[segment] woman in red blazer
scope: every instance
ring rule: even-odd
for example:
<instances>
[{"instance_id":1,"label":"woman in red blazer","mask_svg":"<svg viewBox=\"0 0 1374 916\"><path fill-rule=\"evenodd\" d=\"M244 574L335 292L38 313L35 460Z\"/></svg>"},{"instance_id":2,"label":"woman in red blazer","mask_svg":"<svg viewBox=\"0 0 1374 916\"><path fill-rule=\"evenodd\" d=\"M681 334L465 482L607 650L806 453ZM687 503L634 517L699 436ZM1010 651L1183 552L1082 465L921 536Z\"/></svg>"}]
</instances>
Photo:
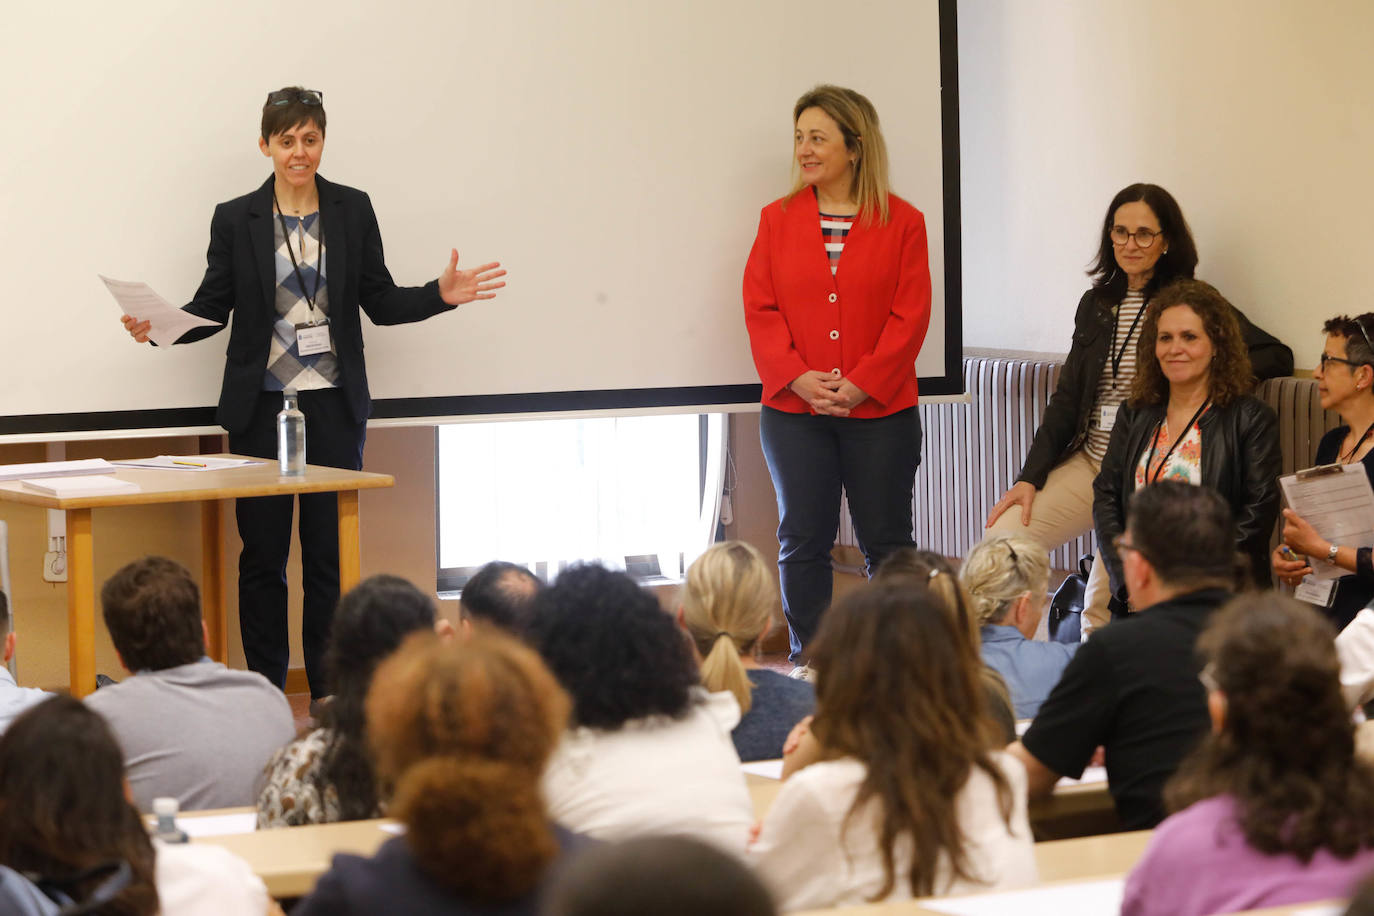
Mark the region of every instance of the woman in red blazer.
<instances>
[{"instance_id":1,"label":"woman in red blazer","mask_svg":"<svg viewBox=\"0 0 1374 916\"><path fill-rule=\"evenodd\" d=\"M914 363L928 326L931 294L924 216L888 190L887 155L875 108L862 94L841 87L822 85L803 95L794 106L796 181L791 194L765 207L744 274L743 299L752 352L763 385L761 439L779 504L779 566L795 676L805 676L808 644L830 599L832 587L830 553L837 533L841 490L845 492L870 575L888 552L913 543L912 495L921 442Z\"/></svg>"},{"instance_id":2,"label":"woman in red blazer","mask_svg":"<svg viewBox=\"0 0 1374 916\"><path fill-rule=\"evenodd\" d=\"M380 233L370 200L362 191L327 181L317 173L325 141L326 119L321 93L296 86L269 93L262 109L259 149L272 160L273 174L257 190L215 207L205 277L186 311L220 323L187 332L176 343L191 343L231 326L216 420L227 430L232 452L264 458L276 458L275 416L282 406L284 388L298 389L307 427L307 462L360 470L371 401L364 364L360 311L375 324L414 323L473 300L493 298L505 272L495 263L459 271L456 250L437 279L419 287L397 287L384 262ZM243 547L239 565L240 628L248 667L284 687L288 663L286 566L292 533L293 497L279 496L237 500L236 516ZM312 698L328 695L322 659L339 593L336 497L332 494L303 494L299 497L303 584L302 647ZM126 315L122 322L136 340L146 342L150 323ZM314 325L316 347L302 331Z\"/></svg>"}]
</instances>

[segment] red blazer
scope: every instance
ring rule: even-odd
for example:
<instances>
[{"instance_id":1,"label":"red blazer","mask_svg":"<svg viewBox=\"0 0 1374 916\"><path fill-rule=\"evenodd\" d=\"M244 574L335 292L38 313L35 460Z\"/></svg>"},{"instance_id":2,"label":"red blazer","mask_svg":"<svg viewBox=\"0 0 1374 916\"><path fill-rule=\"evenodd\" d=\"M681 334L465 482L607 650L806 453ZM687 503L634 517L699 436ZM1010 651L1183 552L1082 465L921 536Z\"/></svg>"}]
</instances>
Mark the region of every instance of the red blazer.
<instances>
[{"instance_id":1,"label":"red blazer","mask_svg":"<svg viewBox=\"0 0 1374 916\"><path fill-rule=\"evenodd\" d=\"M923 214L895 195L889 195L890 218L886 226L855 221L847 237L836 275L832 276L822 237L815 194L807 188L790 199L777 200L762 210L758 233L746 266L743 285L744 310L753 356L763 387L762 404L787 412L810 413L810 406L787 386L808 369L844 376L870 396L849 414L857 418L881 417L917 404L917 385L914 363L929 325L931 298L926 229Z\"/></svg>"}]
</instances>

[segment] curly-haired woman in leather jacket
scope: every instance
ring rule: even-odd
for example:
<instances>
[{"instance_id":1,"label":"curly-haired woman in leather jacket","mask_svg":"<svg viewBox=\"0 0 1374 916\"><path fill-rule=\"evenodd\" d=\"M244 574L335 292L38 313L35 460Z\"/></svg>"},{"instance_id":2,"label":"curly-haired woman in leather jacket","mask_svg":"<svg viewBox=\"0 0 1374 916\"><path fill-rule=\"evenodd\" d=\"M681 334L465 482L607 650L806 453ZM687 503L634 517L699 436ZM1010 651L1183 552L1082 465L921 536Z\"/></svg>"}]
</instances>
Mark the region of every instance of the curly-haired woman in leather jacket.
<instances>
[{"instance_id":1,"label":"curly-haired woman in leather jacket","mask_svg":"<svg viewBox=\"0 0 1374 916\"><path fill-rule=\"evenodd\" d=\"M986 525L995 533L1025 533L1051 550L1092 530L1092 482L1101 468L1118 408L1130 392L1136 371L1135 349L1143 309L1158 291L1176 279L1192 277L1198 261L1196 246L1178 203L1165 189L1153 184L1133 184L1118 192L1107 209L1100 231L1099 250L1089 273L1094 283L1078 303L1071 347L1017 481L991 511ZM1293 368L1292 350L1233 310L1254 374L1261 379L1291 375ZM1084 634L1106 622L1109 591L1104 565L1096 562L1088 584L1083 624Z\"/></svg>"},{"instance_id":2,"label":"curly-haired woman in leather jacket","mask_svg":"<svg viewBox=\"0 0 1374 916\"><path fill-rule=\"evenodd\" d=\"M1126 593L1116 539L1124 530L1126 500L1134 490L1166 478L1214 488L1230 505L1235 525L1237 551L1244 557L1249 580L1263 589L1272 585L1268 549L1279 508L1278 476L1282 467L1276 414L1268 405L1248 394L1254 384L1251 366L1232 307L1216 289L1200 280L1179 280L1160 291L1146 309L1137 350L1138 369L1129 400L1120 409L1094 490L1093 516L1104 565L1109 574L1114 608L1124 612Z\"/></svg>"}]
</instances>

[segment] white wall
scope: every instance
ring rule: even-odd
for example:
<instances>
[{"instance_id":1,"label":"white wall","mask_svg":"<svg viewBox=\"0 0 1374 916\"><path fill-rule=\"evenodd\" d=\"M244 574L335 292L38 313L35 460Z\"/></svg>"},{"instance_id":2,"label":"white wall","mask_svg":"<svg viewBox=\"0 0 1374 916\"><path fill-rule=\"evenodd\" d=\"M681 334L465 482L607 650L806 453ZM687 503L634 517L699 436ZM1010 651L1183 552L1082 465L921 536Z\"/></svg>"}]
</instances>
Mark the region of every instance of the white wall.
<instances>
[{"instance_id":1,"label":"white wall","mask_svg":"<svg viewBox=\"0 0 1374 916\"><path fill-rule=\"evenodd\" d=\"M1374 8L1368 0L1153 0L1143 3L1096 0L959 0L965 345L1065 353L1104 208L1118 189L1136 180L1160 183L1177 197L1199 243L1199 277L1213 283L1248 315L1293 347L1299 367L1312 368L1321 347L1320 322L1333 314L1374 309L1362 267L1373 239L1374 196L1368 176L1374 139Z\"/></svg>"}]
</instances>

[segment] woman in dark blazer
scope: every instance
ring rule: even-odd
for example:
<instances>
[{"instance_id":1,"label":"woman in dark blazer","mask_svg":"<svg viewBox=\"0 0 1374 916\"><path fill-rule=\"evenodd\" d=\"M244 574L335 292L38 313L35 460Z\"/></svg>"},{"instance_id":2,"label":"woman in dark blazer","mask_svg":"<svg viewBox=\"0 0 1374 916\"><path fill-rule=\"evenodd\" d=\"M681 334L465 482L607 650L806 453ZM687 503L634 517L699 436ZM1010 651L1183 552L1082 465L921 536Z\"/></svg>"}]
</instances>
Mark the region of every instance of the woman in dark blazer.
<instances>
[{"instance_id":1,"label":"woman in dark blazer","mask_svg":"<svg viewBox=\"0 0 1374 916\"><path fill-rule=\"evenodd\" d=\"M764 387L760 437L779 503L779 570L795 675L805 675L806 649L830 600L832 587L831 551L837 534L841 489L846 492L855 529L871 574L888 552L913 543L912 495L921 442L914 363L929 324L931 292L924 216L888 189L886 151L875 109L865 97L849 89L822 85L803 95L794 106L795 154L799 176L791 194L765 207L745 271L742 297L753 357Z\"/></svg>"},{"instance_id":2,"label":"woman in dark blazer","mask_svg":"<svg viewBox=\"0 0 1374 916\"><path fill-rule=\"evenodd\" d=\"M1235 523L1237 550L1244 556L1251 581L1260 588L1271 587L1268 547L1279 509L1278 478L1281 466L1276 413L1248 393L1254 383L1241 332L1230 304L1210 285L1198 280L1179 280L1159 292L1147 307L1137 352L1138 370L1129 401L1121 408L1094 489L1093 516L1099 543L1110 579L1114 616L1127 608L1122 563L1114 539L1124 531L1127 499L1134 490L1165 478L1214 488L1230 505Z\"/></svg>"},{"instance_id":3,"label":"woman in dark blazer","mask_svg":"<svg viewBox=\"0 0 1374 916\"><path fill-rule=\"evenodd\" d=\"M215 334L233 316L216 419L227 431L232 452L264 458L276 458L275 416L281 409L284 389L297 389L307 425L308 463L360 470L370 404L359 310L379 325L419 321L472 300L493 298L505 272L495 263L460 271L456 249L439 278L420 287L396 287L385 264L377 221L367 193L322 179L317 173L325 138L326 119L321 92L289 87L269 94L263 108L259 149L273 161L273 174L257 190L215 207L205 275L186 311L221 323L188 331L176 343L189 343ZM285 496L237 500L236 515L243 546L239 567L240 625L248 667L284 687L288 661L286 563L290 545L293 498ZM328 694L321 663L339 590L336 498L332 493L300 496L300 532L305 597L302 627L303 652L312 698ZM136 341L146 341L150 323L125 315L124 324Z\"/></svg>"}]
</instances>

